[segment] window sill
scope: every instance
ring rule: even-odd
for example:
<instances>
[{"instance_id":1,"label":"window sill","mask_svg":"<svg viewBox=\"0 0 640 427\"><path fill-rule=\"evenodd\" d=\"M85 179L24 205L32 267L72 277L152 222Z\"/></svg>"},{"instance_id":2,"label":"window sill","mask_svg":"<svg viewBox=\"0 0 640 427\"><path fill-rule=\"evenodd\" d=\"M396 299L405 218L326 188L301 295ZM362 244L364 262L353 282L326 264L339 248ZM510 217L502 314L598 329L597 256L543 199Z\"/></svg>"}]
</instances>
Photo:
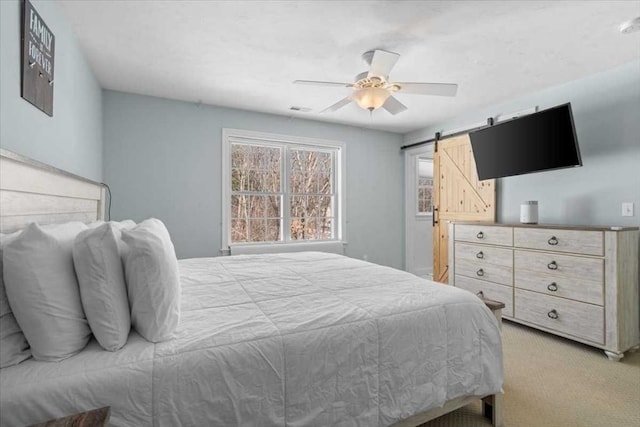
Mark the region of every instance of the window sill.
<instances>
[{"instance_id":1,"label":"window sill","mask_svg":"<svg viewBox=\"0 0 640 427\"><path fill-rule=\"evenodd\" d=\"M315 251L333 253L343 255L347 242L339 240L330 240L326 241L315 241L299 242L257 243L233 244L228 247L220 250L221 254L226 255L240 255L274 253L284 253L308 251Z\"/></svg>"}]
</instances>

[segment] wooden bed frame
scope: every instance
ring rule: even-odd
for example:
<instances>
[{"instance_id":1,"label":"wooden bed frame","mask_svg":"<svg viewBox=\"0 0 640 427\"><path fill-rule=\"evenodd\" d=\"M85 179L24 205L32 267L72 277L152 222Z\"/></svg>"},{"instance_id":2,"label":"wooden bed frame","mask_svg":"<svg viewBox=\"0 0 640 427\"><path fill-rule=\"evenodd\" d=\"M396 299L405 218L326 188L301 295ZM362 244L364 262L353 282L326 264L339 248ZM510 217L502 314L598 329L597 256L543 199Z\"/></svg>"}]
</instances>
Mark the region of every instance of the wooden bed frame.
<instances>
[{"instance_id":1,"label":"wooden bed frame","mask_svg":"<svg viewBox=\"0 0 640 427\"><path fill-rule=\"evenodd\" d=\"M5 233L20 229L32 222L46 224L73 221L91 222L105 219L105 186L101 184L42 163L4 149L0 149L0 232Z\"/></svg>"},{"instance_id":2,"label":"wooden bed frame","mask_svg":"<svg viewBox=\"0 0 640 427\"><path fill-rule=\"evenodd\" d=\"M56 168L7 150L0 149L0 232L6 233L22 228L33 221L43 224L77 221L88 222L105 219L105 186L101 184ZM494 395L462 397L446 402L444 406L430 411L418 414L394 424L395 427L415 427L467 405L479 399L483 399L483 414L490 419L494 427L502 427L503 393Z\"/></svg>"}]
</instances>

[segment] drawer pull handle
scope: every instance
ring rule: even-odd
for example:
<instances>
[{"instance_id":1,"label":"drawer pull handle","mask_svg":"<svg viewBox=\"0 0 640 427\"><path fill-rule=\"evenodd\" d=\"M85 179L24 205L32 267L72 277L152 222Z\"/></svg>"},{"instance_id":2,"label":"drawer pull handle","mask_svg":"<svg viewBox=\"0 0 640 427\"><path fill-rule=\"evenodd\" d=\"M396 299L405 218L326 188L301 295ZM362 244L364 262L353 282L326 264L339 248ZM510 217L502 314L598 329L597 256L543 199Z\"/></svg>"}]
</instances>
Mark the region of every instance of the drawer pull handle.
<instances>
[{"instance_id":1,"label":"drawer pull handle","mask_svg":"<svg viewBox=\"0 0 640 427\"><path fill-rule=\"evenodd\" d=\"M558 239L554 236L553 236L548 240L548 244L553 246L558 245Z\"/></svg>"},{"instance_id":2,"label":"drawer pull handle","mask_svg":"<svg viewBox=\"0 0 640 427\"><path fill-rule=\"evenodd\" d=\"M484 295L483 291L480 291L475 294L479 297L479 298L484 299Z\"/></svg>"},{"instance_id":3,"label":"drawer pull handle","mask_svg":"<svg viewBox=\"0 0 640 427\"><path fill-rule=\"evenodd\" d=\"M479 259L483 259L484 257L484 255L482 251L481 251L477 253L476 256Z\"/></svg>"},{"instance_id":4,"label":"drawer pull handle","mask_svg":"<svg viewBox=\"0 0 640 427\"><path fill-rule=\"evenodd\" d=\"M558 289L558 287L556 283L555 282L551 282L547 287L548 290L552 292L556 292Z\"/></svg>"},{"instance_id":5,"label":"drawer pull handle","mask_svg":"<svg viewBox=\"0 0 640 427\"><path fill-rule=\"evenodd\" d=\"M484 276L484 272L483 269L480 269L476 272L477 276L483 277L481 276Z\"/></svg>"},{"instance_id":6,"label":"drawer pull handle","mask_svg":"<svg viewBox=\"0 0 640 427\"><path fill-rule=\"evenodd\" d=\"M557 262L553 261L547 265L548 269L553 270L557 270L558 268Z\"/></svg>"},{"instance_id":7,"label":"drawer pull handle","mask_svg":"<svg viewBox=\"0 0 640 427\"><path fill-rule=\"evenodd\" d=\"M479 239L483 239L484 238L484 234L481 230L480 232L478 232L476 237Z\"/></svg>"},{"instance_id":8,"label":"drawer pull handle","mask_svg":"<svg viewBox=\"0 0 640 427\"><path fill-rule=\"evenodd\" d=\"M559 316L556 310L554 309L550 311L549 310L548 315L547 313L548 317L555 320L556 318L557 320Z\"/></svg>"}]
</instances>

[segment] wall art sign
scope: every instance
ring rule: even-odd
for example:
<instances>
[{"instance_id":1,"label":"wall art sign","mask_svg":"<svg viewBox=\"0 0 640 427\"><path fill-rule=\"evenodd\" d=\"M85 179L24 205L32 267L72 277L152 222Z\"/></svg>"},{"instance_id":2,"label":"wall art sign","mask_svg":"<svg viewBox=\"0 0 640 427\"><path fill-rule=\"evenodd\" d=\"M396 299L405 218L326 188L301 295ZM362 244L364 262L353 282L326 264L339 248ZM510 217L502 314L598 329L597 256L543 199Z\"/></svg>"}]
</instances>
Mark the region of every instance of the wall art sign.
<instances>
[{"instance_id":1,"label":"wall art sign","mask_svg":"<svg viewBox=\"0 0 640 427\"><path fill-rule=\"evenodd\" d=\"M53 116L54 63L55 39L53 34L32 5L29 0L25 0L23 10L22 43L22 89L21 93L23 98L50 116Z\"/></svg>"}]
</instances>

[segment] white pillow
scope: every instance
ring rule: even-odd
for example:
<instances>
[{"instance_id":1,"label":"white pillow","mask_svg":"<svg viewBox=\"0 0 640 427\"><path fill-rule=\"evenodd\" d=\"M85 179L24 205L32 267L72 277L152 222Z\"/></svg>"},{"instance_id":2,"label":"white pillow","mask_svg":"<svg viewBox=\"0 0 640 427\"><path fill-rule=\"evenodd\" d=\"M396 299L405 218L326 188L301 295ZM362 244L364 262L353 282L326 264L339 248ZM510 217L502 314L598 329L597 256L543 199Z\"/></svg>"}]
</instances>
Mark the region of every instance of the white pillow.
<instances>
[{"instance_id":1,"label":"white pillow","mask_svg":"<svg viewBox=\"0 0 640 427\"><path fill-rule=\"evenodd\" d=\"M136 223L132 220L125 220L121 221L109 221L109 223L116 225L120 225L122 229L123 228L129 229L135 227ZM88 224L87 223L88 228L96 228L106 223L106 222L102 220L97 220L99 221L94 221Z\"/></svg>"},{"instance_id":2,"label":"white pillow","mask_svg":"<svg viewBox=\"0 0 640 427\"><path fill-rule=\"evenodd\" d=\"M126 344L131 325L129 306L123 268L118 245L120 238L122 225L118 223L105 223L97 227L81 232L75 239L73 247L73 260L78 280L82 305L90 327L99 344L107 351L116 351Z\"/></svg>"},{"instance_id":3,"label":"white pillow","mask_svg":"<svg viewBox=\"0 0 640 427\"><path fill-rule=\"evenodd\" d=\"M73 264L72 251L73 239L88 226L77 221L44 230L34 223L29 225L17 238L4 247L4 277L7 296L15 317L31 347L31 351L35 359L45 361L60 361L77 353L85 347L90 337L91 333L83 311Z\"/></svg>"},{"instance_id":4,"label":"white pillow","mask_svg":"<svg viewBox=\"0 0 640 427\"><path fill-rule=\"evenodd\" d=\"M6 295L3 277L3 264L2 260L3 256L3 247L18 236L21 232L17 232L10 234L0 234L0 369L17 364L31 357L31 352L28 344L13 314Z\"/></svg>"},{"instance_id":5,"label":"white pillow","mask_svg":"<svg viewBox=\"0 0 640 427\"><path fill-rule=\"evenodd\" d=\"M127 247L124 257L126 279L131 310L131 317L132 325L137 332L150 342L158 342L172 339L180 318L180 285L178 267L175 251L168 232L163 223L159 220L153 218L144 221L132 229L122 231L122 239Z\"/></svg>"}]
</instances>

